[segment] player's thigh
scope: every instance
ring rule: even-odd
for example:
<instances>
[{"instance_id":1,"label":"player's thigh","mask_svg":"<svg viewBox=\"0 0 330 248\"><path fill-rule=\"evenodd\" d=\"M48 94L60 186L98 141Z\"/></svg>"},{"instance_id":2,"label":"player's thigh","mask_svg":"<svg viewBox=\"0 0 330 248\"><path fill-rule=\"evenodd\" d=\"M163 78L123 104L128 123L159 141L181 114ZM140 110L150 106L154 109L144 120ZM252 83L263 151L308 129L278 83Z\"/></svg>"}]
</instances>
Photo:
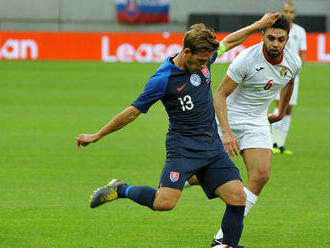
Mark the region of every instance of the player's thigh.
<instances>
[{"instance_id":1,"label":"player's thigh","mask_svg":"<svg viewBox=\"0 0 330 248\"><path fill-rule=\"evenodd\" d=\"M160 184L160 187L164 187L181 190L184 188L185 183L195 172L194 168L197 167L198 169L198 164L195 163L194 160L185 158L186 157L169 157L171 158L167 158L161 174L159 186Z\"/></svg>"},{"instance_id":2,"label":"player's thigh","mask_svg":"<svg viewBox=\"0 0 330 248\"><path fill-rule=\"evenodd\" d=\"M241 181L241 179L239 171L235 165L229 157L227 153L223 152L222 154L212 159L203 169L199 171L196 175L201 186L208 198L211 199L218 197L216 193L216 189L220 186L234 180Z\"/></svg>"},{"instance_id":3,"label":"player's thigh","mask_svg":"<svg viewBox=\"0 0 330 248\"><path fill-rule=\"evenodd\" d=\"M215 191L215 194L222 199L223 199L226 204L233 205L245 205L246 199L246 195L243 189L243 185L241 181L239 180L233 180L228 182L217 187Z\"/></svg>"},{"instance_id":4,"label":"player's thigh","mask_svg":"<svg viewBox=\"0 0 330 248\"><path fill-rule=\"evenodd\" d=\"M259 178L263 178L266 180L268 180L270 172L271 166L272 154L272 150L264 148L247 148L249 149L244 149L242 152L242 156L244 160L247 170L249 179Z\"/></svg>"},{"instance_id":5,"label":"player's thigh","mask_svg":"<svg viewBox=\"0 0 330 248\"><path fill-rule=\"evenodd\" d=\"M182 192L183 191L178 189L166 187L161 187L157 190L156 195L156 197L153 204L154 209L159 210L170 210L174 208L181 195Z\"/></svg>"}]
</instances>

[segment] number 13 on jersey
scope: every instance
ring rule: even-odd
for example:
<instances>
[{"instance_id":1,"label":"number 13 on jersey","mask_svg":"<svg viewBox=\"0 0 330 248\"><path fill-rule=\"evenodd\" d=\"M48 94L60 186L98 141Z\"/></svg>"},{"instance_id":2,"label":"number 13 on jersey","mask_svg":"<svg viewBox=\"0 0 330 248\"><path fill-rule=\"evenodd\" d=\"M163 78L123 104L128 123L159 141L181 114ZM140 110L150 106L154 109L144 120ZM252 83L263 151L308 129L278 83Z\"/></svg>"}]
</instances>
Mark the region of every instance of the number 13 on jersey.
<instances>
[{"instance_id":1,"label":"number 13 on jersey","mask_svg":"<svg viewBox=\"0 0 330 248\"><path fill-rule=\"evenodd\" d=\"M187 95L183 97L179 97L178 100L179 100L183 111L190 110L192 110L194 108L194 104L193 103L190 95Z\"/></svg>"}]
</instances>

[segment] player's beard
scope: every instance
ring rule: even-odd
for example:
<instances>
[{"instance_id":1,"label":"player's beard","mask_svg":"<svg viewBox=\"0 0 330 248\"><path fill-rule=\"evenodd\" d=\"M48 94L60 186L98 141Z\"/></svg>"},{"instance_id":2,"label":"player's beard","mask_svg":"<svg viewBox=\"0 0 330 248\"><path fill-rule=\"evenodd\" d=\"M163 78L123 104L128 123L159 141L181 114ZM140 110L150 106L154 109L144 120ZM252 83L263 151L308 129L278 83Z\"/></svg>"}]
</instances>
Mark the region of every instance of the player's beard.
<instances>
[{"instance_id":1,"label":"player's beard","mask_svg":"<svg viewBox=\"0 0 330 248\"><path fill-rule=\"evenodd\" d=\"M269 58L273 61L275 62L281 59L282 55L282 51L281 51L277 49L269 49L269 51L266 47L265 49L266 53Z\"/></svg>"}]
</instances>

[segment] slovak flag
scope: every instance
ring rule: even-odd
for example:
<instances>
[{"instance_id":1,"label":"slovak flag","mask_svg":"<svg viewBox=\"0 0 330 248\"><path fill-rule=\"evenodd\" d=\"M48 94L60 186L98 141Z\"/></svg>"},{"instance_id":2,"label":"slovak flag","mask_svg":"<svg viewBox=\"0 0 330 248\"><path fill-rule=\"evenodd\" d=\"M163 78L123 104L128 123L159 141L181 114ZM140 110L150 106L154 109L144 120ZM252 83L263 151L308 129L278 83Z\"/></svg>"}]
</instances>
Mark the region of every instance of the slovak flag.
<instances>
[{"instance_id":1,"label":"slovak flag","mask_svg":"<svg viewBox=\"0 0 330 248\"><path fill-rule=\"evenodd\" d=\"M165 23L169 22L169 0L116 0L117 13L117 17L119 22L138 23Z\"/></svg>"},{"instance_id":2,"label":"slovak flag","mask_svg":"<svg viewBox=\"0 0 330 248\"><path fill-rule=\"evenodd\" d=\"M176 182L179 178L180 173L171 171L170 174L170 179L172 182Z\"/></svg>"}]
</instances>

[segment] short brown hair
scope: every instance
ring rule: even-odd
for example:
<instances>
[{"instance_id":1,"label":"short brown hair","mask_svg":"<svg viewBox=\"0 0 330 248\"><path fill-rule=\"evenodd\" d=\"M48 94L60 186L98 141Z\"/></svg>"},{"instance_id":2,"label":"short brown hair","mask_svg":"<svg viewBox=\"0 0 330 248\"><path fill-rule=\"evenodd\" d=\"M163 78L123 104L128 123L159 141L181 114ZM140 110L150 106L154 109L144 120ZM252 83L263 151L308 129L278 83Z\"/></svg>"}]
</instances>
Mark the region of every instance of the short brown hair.
<instances>
[{"instance_id":1,"label":"short brown hair","mask_svg":"<svg viewBox=\"0 0 330 248\"><path fill-rule=\"evenodd\" d=\"M201 23L199 24L195 24L190 27L190 30L185 33L183 41L183 49L188 48L190 49L193 54L198 52L201 51L206 51L213 52L217 50L219 46L219 42L216 40L216 36L214 30L206 27L205 24Z\"/></svg>"}]
</instances>

